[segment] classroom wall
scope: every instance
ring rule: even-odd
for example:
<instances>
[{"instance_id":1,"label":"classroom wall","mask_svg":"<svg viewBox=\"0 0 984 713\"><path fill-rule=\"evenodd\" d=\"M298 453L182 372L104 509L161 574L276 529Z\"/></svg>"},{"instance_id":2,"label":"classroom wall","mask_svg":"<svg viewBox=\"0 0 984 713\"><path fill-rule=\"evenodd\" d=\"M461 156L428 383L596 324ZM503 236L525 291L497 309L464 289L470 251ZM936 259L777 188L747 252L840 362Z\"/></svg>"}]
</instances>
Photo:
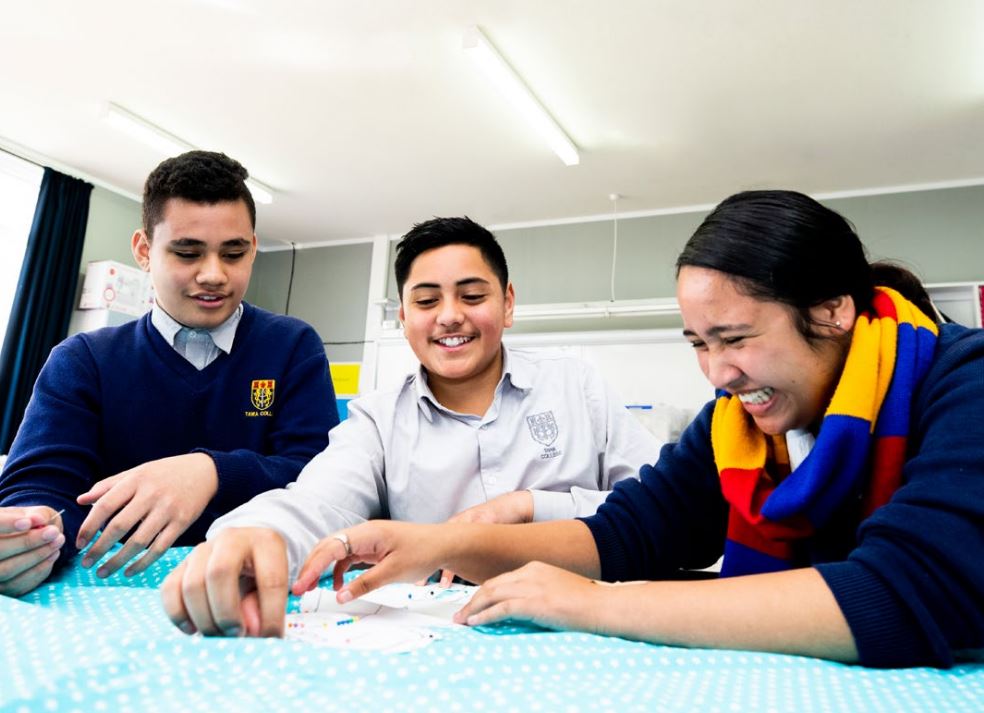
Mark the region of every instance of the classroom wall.
<instances>
[{"instance_id":1,"label":"classroom wall","mask_svg":"<svg viewBox=\"0 0 984 713\"><path fill-rule=\"evenodd\" d=\"M974 281L984 279L984 186L969 187L825 200L855 224L873 259L894 258L913 268L927 282ZM505 250L520 304L607 300L610 295L612 221L606 220L576 224L500 230L496 233ZM361 360L372 246L368 243L298 249L289 313L310 322L320 332L332 361L357 361ZM616 299L672 296L674 289L674 260L685 242L703 217L699 212L619 220ZM140 203L97 186L92 193L80 274L90 260L112 259L131 265L130 236L140 224ZM259 253L246 300L277 313L286 313L292 251L280 250ZM590 328L649 328L673 325L667 318L637 318L620 320L517 324L516 331L580 330ZM392 271L394 241L391 246L387 293L394 300L397 296Z\"/></svg>"},{"instance_id":2,"label":"classroom wall","mask_svg":"<svg viewBox=\"0 0 984 713\"><path fill-rule=\"evenodd\" d=\"M139 203L106 189L96 186L92 190L84 244L80 265L80 274L84 273L87 263L96 260L115 260L128 265L134 265L130 246L133 232L141 227L141 207Z\"/></svg>"},{"instance_id":3,"label":"classroom wall","mask_svg":"<svg viewBox=\"0 0 984 713\"><path fill-rule=\"evenodd\" d=\"M372 247L368 242L327 247L299 248L294 256L289 249L258 254L246 299L257 306L303 319L313 326L322 338L330 363L362 361ZM290 280L292 262L295 276Z\"/></svg>"},{"instance_id":4,"label":"classroom wall","mask_svg":"<svg viewBox=\"0 0 984 713\"><path fill-rule=\"evenodd\" d=\"M854 223L874 260L889 257L908 263L927 283L984 280L984 186L824 200ZM520 304L607 300L610 295L610 274L613 227L610 219L577 224L500 230L496 233L505 251ZM364 335L371 248L368 243L299 249L290 313L312 322L328 345L329 358L335 361L359 361L361 344ZM633 299L674 295L674 260L687 239L705 215L703 211L619 220L616 299ZM284 312L290 264L290 250L259 254L248 299L271 310ZM677 326L675 318L651 317L584 321L557 320L552 322L518 323L513 332L601 329L642 329ZM397 298L392 272L394 242L390 246L387 295Z\"/></svg>"},{"instance_id":5,"label":"classroom wall","mask_svg":"<svg viewBox=\"0 0 984 713\"><path fill-rule=\"evenodd\" d=\"M984 186L969 187L825 201L827 205L840 212L852 221L873 259L891 258L905 263L926 282L984 281Z\"/></svg>"},{"instance_id":6,"label":"classroom wall","mask_svg":"<svg viewBox=\"0 0 984 713\"><path fill-rule=\"evenodd\" d=\"M984 280L984 186L957 188L826 200L822 202L851 220L869 250L871 259L891 258L909 265L926 283ZM506 255L519 304L609 300L614 225L610 219L586 223L495 231ZM670 297L675 293L675 259L705 215L704 211L618 220L615 299ZM665 318L633 319L608 320L609 328L656 327L666 322ZM397 299L396 286L390 279L387 296ZM566 330L584 328L566 320ZM390 267L395 257L391 248Z\"/></svg>"}]
</instances>

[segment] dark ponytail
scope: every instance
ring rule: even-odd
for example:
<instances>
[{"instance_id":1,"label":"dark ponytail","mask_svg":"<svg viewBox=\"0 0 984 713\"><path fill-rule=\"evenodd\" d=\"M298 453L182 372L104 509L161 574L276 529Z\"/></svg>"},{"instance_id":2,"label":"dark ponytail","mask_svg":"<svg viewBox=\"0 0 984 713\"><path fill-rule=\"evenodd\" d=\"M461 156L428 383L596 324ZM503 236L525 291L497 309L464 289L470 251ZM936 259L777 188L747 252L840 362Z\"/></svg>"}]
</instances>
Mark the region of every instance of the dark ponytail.
<instances>
[{"instance_id":1,"label":"dark ponytail","mask_svg":"<svg viewBox=\"0 0 984 713\"><path fill-rule=\"evenodd\" d=\"M936 323L942 321L941 316L938 312L929 295L919 278L905 267L889 261L880 261L871 264L874 284L893 288L909 300L921 311Z\"/></svg>"}]
</instances>

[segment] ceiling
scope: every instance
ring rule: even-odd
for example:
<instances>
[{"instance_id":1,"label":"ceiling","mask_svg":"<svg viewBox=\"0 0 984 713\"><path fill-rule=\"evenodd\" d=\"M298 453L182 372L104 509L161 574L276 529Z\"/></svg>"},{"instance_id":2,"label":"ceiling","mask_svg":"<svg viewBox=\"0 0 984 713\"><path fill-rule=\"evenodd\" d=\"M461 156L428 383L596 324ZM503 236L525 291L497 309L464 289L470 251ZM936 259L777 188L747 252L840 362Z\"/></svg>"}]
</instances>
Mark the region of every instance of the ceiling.
<instances>
[{"instance_id":1,"label":"ceiling","mask_svg":"<svg viewBox=\"0 0 984 713\"><path fill-rule=\"evenodd\" d=\"M437 215L466 214L489 225L552 221L611 212L610 193L620 193L619 212L632 213L714 203L742 187L782 186L819 194L937 183L984 183L984 4L975 0L598 0L106 0L84 3L73 0L0 1L0 146L16 146L127 192L139 195L144 176L163 157L110 127L102 115L112 101L202 148L222 150L241 161L255 177L277 191L273 205L259 206L258 233L265 244L323 242L406 232L412 223ZM460 49L464 30L478 24L581 149L581 164L567 168L516 115Z\"/></svg>"}]
</instances>

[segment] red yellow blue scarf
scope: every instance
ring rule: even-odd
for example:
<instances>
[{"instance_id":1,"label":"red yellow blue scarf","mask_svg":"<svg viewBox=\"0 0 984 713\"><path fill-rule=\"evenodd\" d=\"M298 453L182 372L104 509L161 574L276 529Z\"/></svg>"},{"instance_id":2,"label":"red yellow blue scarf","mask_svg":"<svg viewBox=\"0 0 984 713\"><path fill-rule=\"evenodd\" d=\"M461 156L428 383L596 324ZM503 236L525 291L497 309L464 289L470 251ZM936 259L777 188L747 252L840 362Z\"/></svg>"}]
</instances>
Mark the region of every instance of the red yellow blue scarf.
<instances>
[{"instance_id":1,"label":"red yellow blue scarf","mask_svg":"<svg viewBox=\"0 0 984 713\"><path fill-rule=\"evenodd\" d=\"M932 362L938 330L936 325L910 302L890 288L877 287L871 311L858 316L846 362L811 453L790 473L784 435L770 437L759 430L736 396L719 396L712 417L711 440L724 496L731 507L721 576L778 571L808 563L797 561L796 546L822 527L849 497L863 496L862 519L886 502L901 484L912 397Z\"/></svg>"}]
</instances>

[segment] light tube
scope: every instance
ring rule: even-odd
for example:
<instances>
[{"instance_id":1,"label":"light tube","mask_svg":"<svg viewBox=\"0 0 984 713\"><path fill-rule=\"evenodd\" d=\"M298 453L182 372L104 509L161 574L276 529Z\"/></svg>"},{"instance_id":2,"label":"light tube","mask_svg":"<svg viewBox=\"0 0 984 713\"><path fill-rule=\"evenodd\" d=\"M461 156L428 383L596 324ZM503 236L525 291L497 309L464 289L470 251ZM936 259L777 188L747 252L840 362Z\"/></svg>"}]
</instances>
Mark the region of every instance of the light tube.
<instances>
[{"instance_id":1,"label":"light tube","mask_svg":"<svg viewBox=\"0 0 984 713\"><path fill-rule=\"evenodd\" d=\"M578 149L564 131L555 121L529 89L521 78L497 51L480 28L474 25L466 31L463 41L463 48L512 105L537 132L567 166L579 164Z\"/></svg>"},{"instance_id":2,"label":"light tube","mask_svg":"<svg viewBox=\"0 0 984 713\"><path fill-rule=\"evenodd\" d=\"M166 156L174 156L195 149L193 145L123 108L113 103L109 103L105 117L108 123L116 129ZM255 201L262 204L271 204L273 200L273 190L251 177L246 179L245 183Z\"/></svg>"}]
</instances>

